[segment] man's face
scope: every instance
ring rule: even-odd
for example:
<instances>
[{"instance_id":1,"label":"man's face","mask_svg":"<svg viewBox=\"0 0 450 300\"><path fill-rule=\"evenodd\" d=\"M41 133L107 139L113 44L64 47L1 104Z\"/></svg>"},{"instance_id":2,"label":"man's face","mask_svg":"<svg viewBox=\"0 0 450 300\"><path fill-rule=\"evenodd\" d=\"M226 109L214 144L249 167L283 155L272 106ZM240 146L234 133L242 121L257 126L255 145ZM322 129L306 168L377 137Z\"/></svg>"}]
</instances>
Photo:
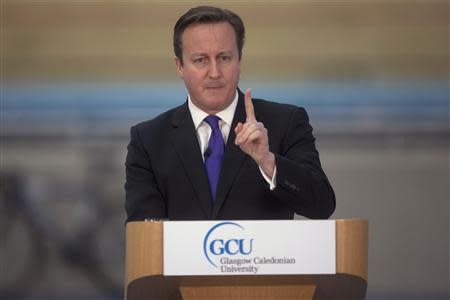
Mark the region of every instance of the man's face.
<instances>
[{"instance_id":1,"label":"man's face","mask_svg":"<svg viewBox=\"0 0 450 300\"><path fill-rule=\"evenodd\" d=\"M195 105L204 111L209 114L214 114L228 107L233 100L235 95L240 73L240 63L239 54L236 42L235 32L230 24L224 22L222 23L200 24L192 24L185 29L182 35L182 49L183 65L177 57L176 60L177 69L180 77L184 81L192 101Z\"/></svg>"}]
</instances>

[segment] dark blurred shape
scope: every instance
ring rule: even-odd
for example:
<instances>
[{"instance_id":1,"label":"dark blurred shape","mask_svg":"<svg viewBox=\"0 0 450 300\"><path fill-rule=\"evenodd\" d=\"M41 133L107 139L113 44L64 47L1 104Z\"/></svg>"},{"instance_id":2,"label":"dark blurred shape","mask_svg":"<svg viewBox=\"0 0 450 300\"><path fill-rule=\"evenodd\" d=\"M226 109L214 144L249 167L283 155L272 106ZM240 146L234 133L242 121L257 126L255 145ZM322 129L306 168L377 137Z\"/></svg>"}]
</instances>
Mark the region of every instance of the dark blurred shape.
<instances>
[{"instance_id":1,"label":"dark blurred shape","mask_svg":"<svg viewBox=\"0 0 450 300\"><path fill-rule=\"evenodd\" d=\"M22 176L0 172L0 236L1 240L0 247L0 260L2 263L2 274L0 278L0 296L7 298L13 296L17 297L27 295L35 284L36 284L41 273L45 271L47 256L47 251L31 221L26 215L25 201L23 193L23 188L24 182Z\"/></svg>"}]
</instances>

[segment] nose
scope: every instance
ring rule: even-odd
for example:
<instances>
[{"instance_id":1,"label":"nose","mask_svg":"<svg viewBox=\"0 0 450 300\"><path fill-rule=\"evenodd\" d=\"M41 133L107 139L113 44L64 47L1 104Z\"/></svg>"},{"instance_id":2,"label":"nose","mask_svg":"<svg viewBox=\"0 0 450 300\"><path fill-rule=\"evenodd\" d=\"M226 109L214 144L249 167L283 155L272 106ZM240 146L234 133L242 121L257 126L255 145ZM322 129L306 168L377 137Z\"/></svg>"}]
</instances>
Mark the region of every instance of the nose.
<instances>
[{"instance_id":1,"label":"nose","mask_svg":"<svg viewBox=\"0 0 450 300\"><path fill-rule=\"evenodd\" d=\"M220 71L219 64L215 61L214 60L210 63L209 70L209 76L210 78L215 79L220 78Z\"/></svg>"}]
</instances>

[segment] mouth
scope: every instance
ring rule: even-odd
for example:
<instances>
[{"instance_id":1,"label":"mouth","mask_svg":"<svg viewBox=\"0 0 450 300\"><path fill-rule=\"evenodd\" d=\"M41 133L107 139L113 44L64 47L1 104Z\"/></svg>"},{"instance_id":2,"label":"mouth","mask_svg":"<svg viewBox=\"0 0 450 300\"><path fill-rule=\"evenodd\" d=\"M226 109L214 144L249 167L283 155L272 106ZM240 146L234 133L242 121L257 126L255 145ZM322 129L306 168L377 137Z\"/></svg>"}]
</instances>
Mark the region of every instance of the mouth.
<instances>
[{"instance_id":1,"label":"mouth","mask_svg":"<svg viewBox=\"0 0 450 300\"><path fill-rule=\"evenodd\" d=\"M209 90L215 90L220 89L224 87L224 85L211 85L204 87Z\"/></svg>"}]
</instances>

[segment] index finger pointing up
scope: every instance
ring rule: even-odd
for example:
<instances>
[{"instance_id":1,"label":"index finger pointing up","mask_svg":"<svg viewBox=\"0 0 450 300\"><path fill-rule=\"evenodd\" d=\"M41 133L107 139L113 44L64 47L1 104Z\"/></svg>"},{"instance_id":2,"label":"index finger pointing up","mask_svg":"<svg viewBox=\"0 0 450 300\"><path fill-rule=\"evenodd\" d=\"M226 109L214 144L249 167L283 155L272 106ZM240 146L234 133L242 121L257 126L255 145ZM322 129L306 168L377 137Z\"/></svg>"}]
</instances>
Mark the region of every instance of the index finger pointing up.
<instances>
[{"instance_id":1,"label":"index finger pointing up","mask_svg":"<svg viewBox=\"0 0 450 300\"><path fill-rule=\"evenodd\" d=\"M246 122L252 122L256 121L255 115L254 113L254 109L251 96L251 90L249 89L248 88L245 92L245 102L246 118Z\"/></svg>"}]
</instances>

